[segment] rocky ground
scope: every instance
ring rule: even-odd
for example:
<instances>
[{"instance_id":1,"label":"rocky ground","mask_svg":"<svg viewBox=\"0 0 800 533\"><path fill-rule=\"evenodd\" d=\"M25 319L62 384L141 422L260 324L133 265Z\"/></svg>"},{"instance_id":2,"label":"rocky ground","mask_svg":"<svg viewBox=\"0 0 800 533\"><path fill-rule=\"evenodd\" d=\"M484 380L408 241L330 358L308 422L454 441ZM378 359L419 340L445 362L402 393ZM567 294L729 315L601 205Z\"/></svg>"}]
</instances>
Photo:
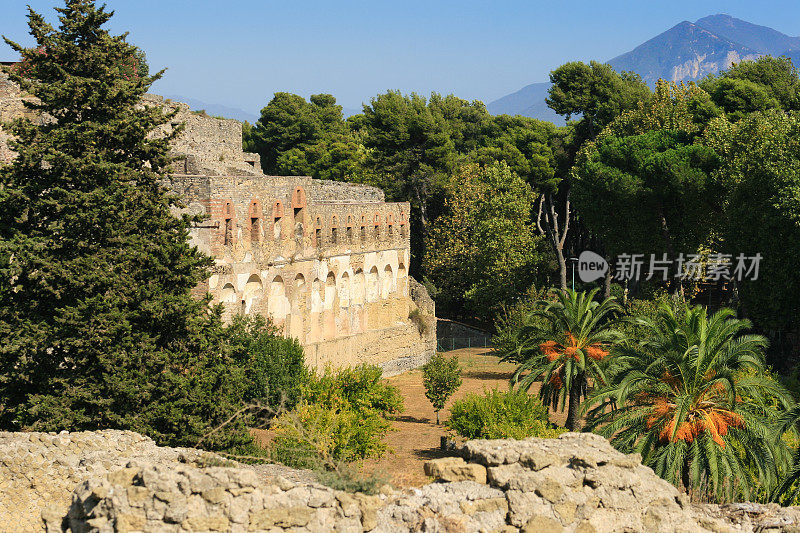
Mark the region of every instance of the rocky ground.
<instances>
[{"instance_id":1,"label":"rocky ground","mask_svg":"<svg viewBox=\"0 0 800 533\"><path fill-rule=\"evenodd\" d=\"M270 465L254 467L230 462L218 456L193 450L156 447L150 439L131 432L105 431L57 434L25 433L0 433L0 531L128 532L133 531L174 532L224 531L311 532L321 531L384 532L591 532L800 531L800 508L739 504L727 506L692 505L673 486L660 479L635 456L626 456L613 449L605 439L592 434L566 434L557 439L531 439L523 441L470 441L453 457L433 460L426 465L427 474L439 480L419 488L385 491L375 496L343 493L311 482L305 473Z\"/></svg>"}]
</instances>

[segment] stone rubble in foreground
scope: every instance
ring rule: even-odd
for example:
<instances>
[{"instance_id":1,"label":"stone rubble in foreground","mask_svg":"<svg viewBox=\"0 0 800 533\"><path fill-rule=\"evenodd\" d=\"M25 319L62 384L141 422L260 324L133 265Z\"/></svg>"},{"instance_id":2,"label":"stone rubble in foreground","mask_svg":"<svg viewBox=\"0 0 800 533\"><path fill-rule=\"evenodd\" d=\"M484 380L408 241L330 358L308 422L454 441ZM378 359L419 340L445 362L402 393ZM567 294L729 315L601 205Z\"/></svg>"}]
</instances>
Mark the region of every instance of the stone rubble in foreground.
<instances>
[{"instance_id":1,"label":"stone rubble in foreground","mask_svg":"<svg viewBox=\"0 0 800 533\"><path fill-rule=\"evenodd\" d=\"M39 433L0 433L0 531L95 532L286 532L477 532L650 532L800 532L800 509L746 503L721 506L690 504L680 492L641 464L638 456L620 454L598 435L569 433L554 439L468 441L461 450L462 456L429 461L425 471L438 481L414 490L386 490L375 496L345 493L314 483L307 473L273 465L245 466L199 450L158 447L150 439L132 432L108 430L104 431L53 434Z\"/></svg>"}]
</instances>

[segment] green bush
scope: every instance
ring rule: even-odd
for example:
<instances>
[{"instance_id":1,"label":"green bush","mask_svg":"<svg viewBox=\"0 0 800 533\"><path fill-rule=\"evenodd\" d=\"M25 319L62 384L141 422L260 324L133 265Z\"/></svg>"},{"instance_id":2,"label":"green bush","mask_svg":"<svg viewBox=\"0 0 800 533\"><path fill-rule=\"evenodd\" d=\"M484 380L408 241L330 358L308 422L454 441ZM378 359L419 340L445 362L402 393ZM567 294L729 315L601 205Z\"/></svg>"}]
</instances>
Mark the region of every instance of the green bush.
<instances>
[{"instance_id":1,"label":"green bush","mask_svg":"<svg viewBox=\"0 0 800 533\"><path fill-rule=\"evenodd\" d=\"M384 418L373 412L365 416L354 410L344 407L332 409L322 404L313 404L302 402L292 411L283 414L274 421L272 428L276 433L271 446L272 460L297 468L328 468L339 462L349 462L374 457L380 457L386 450L386 445L381 441L390 428L390 423Z\"/></svg>"},{"instance_id":2,"label":"green bush","mask_svg":"<svg viewBox=\"0 0 800 533\"><path fill-rule=\"evenodd\" d=\"M504 392L492 389L480 394L470 394L454 403L451 409L451 417L445 425L457 434L468 439L521 439L529 437L553 438L567 430L555 429L550 426L547 419L547 409L536 396L532 396L524 391L514 389Z\"/></svg>"},{"instance_id":3,"label":"green bush","mask_svg":"<svg viewBox=\"0 0 800 533\"><path fill-rule=\"evenodd\" d=\"M276 435L272 443L272 456L275 461L295 467L322 469L330 469L343 462L350 462L371 457L379 457L387 450L383 439L391 428L390 418L403 410L402 397L397 389L383 381L381 368L369 365L361 365L354 368L348 368L335 371L327 368L322 375L311 375L303 390L303 401L292 411L285 413L276 419L272 426Z\"/></svg>"},{"instance_id":4,"label":"green bush","mask_svg":"<svg viewBox=\"0 0 800 533\"><path fill-rule=\"evenodd\" d=\"M378 366L364 364L355 367L333 370L327 367L322 374L308 378L303 390L304 399L309 403L320 404L330 409L348 409L353 410L363 415L375 414L383 418L389 418L403 410L403 399L397 388L385 382L382 377L382 371Z\"/></svg>"},{"instance_id":5,"label":"green bush","mask_svg":"<svg viewBox=\"0 0 800 533\"><path fill-rule=\"evenodd\" d=\"M643 319L659 320L659 310L662 305L666 305L676 313L681 315L686 312L687 307L686 303L678 296L669 294L662 289L657 289L646 295L641 298L632 298L627 301L626 309L629 319L619 323L619 329L624 333L626 338L633 343L644 341L648 334L648 330L636 321Z\"/></svg>"},{"instance_id":6,"label":"green bush","mask_svg":"<svg viewBox=\"0 0 800 533\"><path fill-rule=\"evenodd\" d=\"M436 353L422 368L423 376L423 382L426 396L430 401L434 408L436 415L436 423L440 424L439 413L450 397L462 384L462 379L460 375L460 365L456 356L449 358L440 353Z\"/></svg>"},{"instance_id":7,"label":"green bush","mask_svg":"<svg viewBox=\"0 0 800 533\"><path fill-rule=\"evenodd\" d=\"M232 324L226 329L226 337L230 343L232 357L245 371L249 384L245 393L245 401L260 401L275 409L281 408L292 409L301 399L303 385L309 380L311 374L305 364L303 349L296 339L282 337L264 316L238 316L234 317Z\"/></svg>"}]
</instances>

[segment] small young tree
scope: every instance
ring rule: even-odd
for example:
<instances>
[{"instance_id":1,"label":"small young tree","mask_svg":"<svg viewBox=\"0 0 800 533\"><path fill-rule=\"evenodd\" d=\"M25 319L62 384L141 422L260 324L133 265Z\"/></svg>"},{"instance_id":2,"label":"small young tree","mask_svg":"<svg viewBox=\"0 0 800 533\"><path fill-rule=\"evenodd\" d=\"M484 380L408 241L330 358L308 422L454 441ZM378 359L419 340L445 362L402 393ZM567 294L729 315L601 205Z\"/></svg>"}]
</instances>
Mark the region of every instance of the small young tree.
<instances>
[{"instance_id":1,"label":"small young tree","mask_svg":"<svg viewBox=\"0 0 800 533\"><path fill-rule=\"evenodd\" d=\"M453 393L462 385L462 379L459 373L461 369L458 360L456 356L448 358L439 352L422 367L423 375L423 381L426 396L433 406L436 414L436 424L440 424L439 413Z\"/></svg>"}]
</instances>

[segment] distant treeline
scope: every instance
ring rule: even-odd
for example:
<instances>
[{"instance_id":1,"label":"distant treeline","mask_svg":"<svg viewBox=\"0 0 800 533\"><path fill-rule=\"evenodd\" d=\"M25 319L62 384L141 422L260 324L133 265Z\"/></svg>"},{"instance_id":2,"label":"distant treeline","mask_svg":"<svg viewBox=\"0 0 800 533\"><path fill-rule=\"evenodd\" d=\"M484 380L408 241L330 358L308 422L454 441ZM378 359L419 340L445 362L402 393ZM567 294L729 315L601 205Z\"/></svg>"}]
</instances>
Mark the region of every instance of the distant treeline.
<instances>
[{"instance_id":1,"label":"distant treeline","mask_svg":"<svg viewBox=\"0 0 800 533\"><path fill-rule=\"evenodd\" d=\"M800 257L800 150L796 144L800 103L798 74L789 59L766 57L732 66L729 70L688 85L660 81L652 91L636 73L614 71L608 64L571 62L552 71L548 106L569 120L563 127L521 116L491 116L482 103L434 93L428 98L391 91L373 97L362 113L344 119L333 95L313 95L309 101L290 93L276 93L254 125L245 124L245 149L260 153L265 174L298 174L377 185L386 191L387 199L412 203L413 272L434 293L441 315L489 324L501 307L518 299L532 286L567 285L570 258L587 248L603 254L612 266L619 253L665 254L674 261L682 254L763 254L758 280L723 286L721 300L736 307L787 349L797 349L799 276L795 274ZM642 295L661 288L691 298L702 289L697 283L675 279L672 272L669 279L634 284L627 288ZM613 268L606 283L606 292L613 291Z\"/></svg>"}]
</instances>

